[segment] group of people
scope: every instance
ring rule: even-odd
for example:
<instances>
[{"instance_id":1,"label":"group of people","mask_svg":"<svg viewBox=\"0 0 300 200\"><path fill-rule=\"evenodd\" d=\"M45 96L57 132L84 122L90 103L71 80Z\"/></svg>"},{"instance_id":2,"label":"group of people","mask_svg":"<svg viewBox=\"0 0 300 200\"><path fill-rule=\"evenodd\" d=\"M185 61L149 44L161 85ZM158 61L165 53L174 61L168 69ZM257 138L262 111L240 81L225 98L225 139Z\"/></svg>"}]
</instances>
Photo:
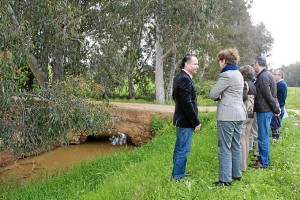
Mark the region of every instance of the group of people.
<instances>
[{"instance_id":1,"label":"group of people","mask_svg":"<svg viewBox=\"0 0 300 200\"><path fill-rule=\"evenodd\" d=\"M272 133L273 140L278 140L280 137L281 121L285 111L284 106L287 93L287 86L283 78L285 74L280 70L276 70L273 74L268 70L266 59L261 56L256 57L253 64L239 67L238 64L240 57L237 49L225 49L218 53L217 58L221 71L217 82L210 92L210 98L218 102L217 111L218 149L219 171L219 180L213 184L217 186L227 186L231 185L233 180L242 180L242 171L247 170L247 164L249 151L253 146L257 146L254 154L258 158L250 167L258 169L268 167L270 163L270 129ZM192 136L193 132L201 130L201 124L198 117L197 98L195 87L192 78L196 74L199 67L196 55L188 55L182 59L181 70L174 79L174 87L173 98L175 101L175 110L173 119L173 123L176 127L176 140L173 157L173 167L171 180L181 181L184 177L192 175L186 172L186 168L187 158L191 150Z\"/></svg>"}]
</instances>

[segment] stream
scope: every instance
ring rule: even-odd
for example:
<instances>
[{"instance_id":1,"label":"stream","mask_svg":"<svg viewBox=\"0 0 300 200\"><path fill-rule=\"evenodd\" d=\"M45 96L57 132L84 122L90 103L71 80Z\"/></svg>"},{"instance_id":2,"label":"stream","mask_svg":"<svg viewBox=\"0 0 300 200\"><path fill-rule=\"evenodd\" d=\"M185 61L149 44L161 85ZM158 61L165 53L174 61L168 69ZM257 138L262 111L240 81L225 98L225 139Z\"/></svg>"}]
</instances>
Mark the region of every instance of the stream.
<instances>
[{"instance_id":1,"label":"stream","mask_svg":"<svg viewBox=\"0 0 300 200\"><path fill-rule=\"evenodd\" d=\"M52 170L68 169L75 165L85 161L88 161L99 156L108 155L117 152L124 152L134 149L134 146L129 144L125 145L112 145L106 137L101 138L89 138L86 143L81 144L77 145L71 145L60 147L45 153L36 156L32 156L22 159L20 159L9 165L0 168L0 181L4 183L10 179L15 179L18 183L22 183L30 180L38 175L38 174L48 172Z\"/></svg>"}]
</instances>

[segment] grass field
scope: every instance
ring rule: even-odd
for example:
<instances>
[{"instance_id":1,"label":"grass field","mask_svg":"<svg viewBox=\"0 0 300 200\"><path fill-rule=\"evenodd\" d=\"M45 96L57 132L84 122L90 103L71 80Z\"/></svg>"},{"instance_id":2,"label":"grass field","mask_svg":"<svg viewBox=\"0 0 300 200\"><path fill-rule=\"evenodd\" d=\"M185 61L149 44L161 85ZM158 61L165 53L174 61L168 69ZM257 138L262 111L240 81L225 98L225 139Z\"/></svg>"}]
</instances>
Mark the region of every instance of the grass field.
<instances>
[{"instance_id":1,"label":"grass field","mask_svg":"<svg viewBox=\"0 0 300 200\"><path fill-rule=\"evenodd\" d=\"M286 108L292 109L296 109L300 110L300 87L288 87L288 92L286 102Z\"/></svg>"},{"instance_id":2,"label":"grass field","mask_svg":"<svg viewBox=\"0 0 300 200\"><path fill-rule=\"evenodd\" d=\"M229 199L300 199L300 161L299 157L300 147L300 127L294 124L299 122L299 116L293 116L290 112L290 117L284 120L282 139L271 145L271 166L266 169L250 169L243 173L242 181L233 182L231 187L214 187L213 182L218 180L217 135L215 113L207 113L200 116L203 126L202 131L195 134L193 140L192 149L186 169L194 174L183 182L175 182L170 180L172 165L172 157L175 139L175 129L169 120L156 119L152 125L158 130L157 137L147 144L128 153L120 153L105 157L100 157L88 163L84 163L73 170L50 178L45 175L31 183L16 189L11 189L7 183L0 185L0 199L96 199L122 199L127 200L138 199L220 199L224 200Z\"/></svg>"}]
</instances>

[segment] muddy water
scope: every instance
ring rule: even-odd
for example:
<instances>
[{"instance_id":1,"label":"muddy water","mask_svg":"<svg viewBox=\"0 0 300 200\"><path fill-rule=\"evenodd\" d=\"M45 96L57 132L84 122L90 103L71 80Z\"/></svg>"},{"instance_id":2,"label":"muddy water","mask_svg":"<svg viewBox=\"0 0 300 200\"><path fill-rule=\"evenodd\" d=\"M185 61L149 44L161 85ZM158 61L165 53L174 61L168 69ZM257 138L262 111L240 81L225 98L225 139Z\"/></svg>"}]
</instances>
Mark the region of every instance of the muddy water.
<instances>
[{"instance_id":1,"label":"muddy water","mask_svg":"<svg viewBox=\"0 0 300 200\"><path fill-rule=\"evenodd\" d=\"M81 162L90 160L99 156L111 154L117 152L131 151L134 147L131 145L113 146L108 140L108 138L103 138L101 139L96 139L88 140L86 143L78 145L71 145L63 147L58 148L37 156L27 157L29 158L21 159L16 161L12 164L4 167L0 167L0 178L1 182L5 182L9 179L14 179L21 183L25 182L35 177L39 174L44 172L48 172L52 170L57 170L69 168Z\"/></svg>"}]
</instances>

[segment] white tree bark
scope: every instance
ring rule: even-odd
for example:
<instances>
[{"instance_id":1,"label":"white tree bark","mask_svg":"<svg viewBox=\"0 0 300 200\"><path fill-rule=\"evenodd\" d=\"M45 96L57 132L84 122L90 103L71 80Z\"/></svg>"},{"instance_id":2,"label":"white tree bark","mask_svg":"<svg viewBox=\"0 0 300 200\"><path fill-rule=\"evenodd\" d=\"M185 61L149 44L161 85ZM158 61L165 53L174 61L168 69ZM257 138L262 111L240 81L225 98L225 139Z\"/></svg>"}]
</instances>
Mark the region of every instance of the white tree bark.
<instances>
[{"instance_id":1,"label":"white tree bark","mask_svg":"<svg viewBox=\"0 0 300 200\"><path fill-rule=\"evenodd\" d=\"M160 104L164 104L165 102L164 82L163 75L164 72L163 67L163 50L161 44L161 36L160 32L161 32L159 23L158 25L157 23L156 30L156 39L155 48L156 52L155 71L155 76L156 94L156 101L160 103Z\"/></svg>"}]
</instances>

